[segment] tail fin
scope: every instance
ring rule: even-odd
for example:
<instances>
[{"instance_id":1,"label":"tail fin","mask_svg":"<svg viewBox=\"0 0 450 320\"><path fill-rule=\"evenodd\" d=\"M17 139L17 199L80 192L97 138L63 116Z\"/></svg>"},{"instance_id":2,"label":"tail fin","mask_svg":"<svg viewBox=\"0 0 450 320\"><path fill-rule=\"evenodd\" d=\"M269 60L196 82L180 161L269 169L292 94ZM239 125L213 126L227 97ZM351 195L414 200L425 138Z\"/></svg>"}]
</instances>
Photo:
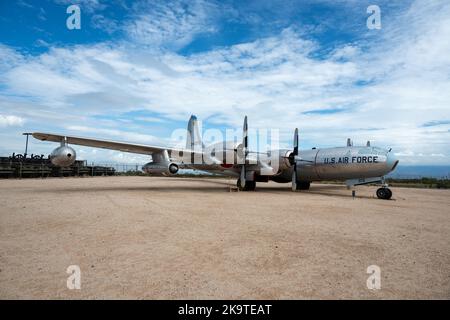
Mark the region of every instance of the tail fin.
<instances>
[{"instance_id":1,"label":"tail fin","mask_svg":"<svg viewBox=\"0 0 450 320\"><path fill-rule=\"evenodd\" d=\"M186 149L192 150L197 149L203 148L204 146L201 139L197 117L195 115L191 115L191 116L188 123L187 132L186 145Z\"/></svg>"}]
</instances>

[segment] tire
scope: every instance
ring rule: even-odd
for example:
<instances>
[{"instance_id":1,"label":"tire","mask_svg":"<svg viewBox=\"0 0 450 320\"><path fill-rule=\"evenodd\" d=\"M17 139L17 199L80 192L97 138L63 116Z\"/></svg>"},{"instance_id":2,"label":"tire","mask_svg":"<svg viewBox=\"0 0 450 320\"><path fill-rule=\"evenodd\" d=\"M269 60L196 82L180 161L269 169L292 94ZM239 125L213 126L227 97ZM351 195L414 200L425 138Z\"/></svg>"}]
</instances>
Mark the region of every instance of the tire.
<instances>
[{"instance_id":1,"label":"tire","mask_svg":"<svg viewBox=\"0 0 450 320\"><path fill-rule=\"evenodd\" d=\"M310 186L310 182L306 181L307 182L303 181L297 181L296 186L296 190L309 190Z\"/></svg>"},{"instance_id":2,"label":"tire","mask_svg":"<svg viewBox=\"0 0 450 320\"><path fill-rule=\"evenodd\" d=\"M379 188L376 192L376 194L379 199L389 200L392 196L392 191L388 188Z\"/></svg>"},{"instance_id":3,"label":"tire","mask_svg":"<svg viewBox=\"0 0 450 320\"><path fill-rule=\"evenodd\" d=\"M386 190L388 194L386 200L387 200L391 199L392 195L392 191L388 188L386 188Z\"/></svg>"},{"instance_id":4,"label":"tire","mask_svg":"<svg viewBox=\"0 0 450 320\"><path fill-rule=\"evenodd\" d=\"M243 189L240 182L242 181L239 178L237 181L237 186L240 191L254 191L256 188L256 181L246 181L245 186Z\"/></svg>"}]
</instances>

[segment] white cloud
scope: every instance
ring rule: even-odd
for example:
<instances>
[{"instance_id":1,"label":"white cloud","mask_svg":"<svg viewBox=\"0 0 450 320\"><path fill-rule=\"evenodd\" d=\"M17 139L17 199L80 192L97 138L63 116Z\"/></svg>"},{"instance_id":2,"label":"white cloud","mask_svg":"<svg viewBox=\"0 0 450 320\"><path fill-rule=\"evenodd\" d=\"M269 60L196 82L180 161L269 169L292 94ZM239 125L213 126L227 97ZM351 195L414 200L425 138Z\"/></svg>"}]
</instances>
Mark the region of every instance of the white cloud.
<instances>
[{"instance_id":1,"label":"white cloud","mask_svg":"<svg viewBox=\"0 0 450 320\"><path fill-rule=\"evenodd\" d=\"M212 2L201 0L193 0L188 2L176 0L174 1L151 1L137 2L134 7L134 16L125 26L126 34L135 42L148 45L152 47L167 47L173 49L181 48L192 41L193 37L199 34L213 32L216 30L213 24L214 18L218 12L218 7Z\"/></svg>"},{"instance_id":2,"label":"white cloud","mask_svg":"<svg viewBox=\"0 0 450 320\"><path fill-rule=\"evenodd\" d=\"M67 130L78 132L88 133L102 136L113 137L119 141L132 141L137 143L150 144L158 142L157 138L153 136L120 130L108 129L97 128L82 126L67 126Z\"/></svg>"},{"instance_id":3,"label":"white cloud","mask_svg":"<svg viewBox=\"0 0 450 320\"><path fill-rule=\"evenodd\" d=\"M72 130L96 136L120 137L133 142L151 143L152 136L136 133L147 128L131 123L126 124L133 127L123 131L122 113L140 110L178 121L186 120L193 112L213 125L240 127L244 114L248 114L251 128L282 128L282 141L290 142L294 127L301 129L301 142L304 147L344 145L347 136L362 144L369 139L376 145L392 147L405 163L450 163L449 124L423 128L423 123L450 119L450 80L448 72L450 68L450 3L416 1L404 15L383 20L380 40L369 39L365 42L345 44L319 59L314 54L321 49L320 43L307 39L293 26L276 35L187 56L160 49L184 47L200 32L214 32L215 28L208 13L216 13L215 7L196 1L189 7L181 6L179 2L158 2L151 8L143 6L135 21L126 27L132 42L53 48L47 53L34 57L19 53L5 46L0 46L1 85L5 87L0 93L0 110L14 108L15 113L28 119L31 114L42 123L45 119L59 130ZM135 120L154 121L154 127L160 125L154 118L138 115ZM95 114L112 116L110 121L92 119ZM333 113L303 112L334 109L342 111ZM144 49L136 44L145 44Z\"/></svg>"},{"instance_id":4,"label":"white cloud","mask_svg":"<svg viewBox=\"0 0 450 320\"><path fill-rule=\"evenodd\" d=\"M4 115L0 114L0 127L20 126L23 126L24 122L25 124L25 119L17 116L11 115Z\"/></svg>"},{"instance_id":5,"label":"white cloud","mask_svg":"<svg viewBox=\"0 0 450 320\"><path fill-rule=\"evenodd\" d=\"M79 0L75 1L71 0L54 0L55 3L62 5L69 6L75 4L79 6L82 13L85 9L87 13L93 13L93 12L105 9L107 7L106 3L108 3L106 1L96 0Z\"/></svg>"}]
</instances>

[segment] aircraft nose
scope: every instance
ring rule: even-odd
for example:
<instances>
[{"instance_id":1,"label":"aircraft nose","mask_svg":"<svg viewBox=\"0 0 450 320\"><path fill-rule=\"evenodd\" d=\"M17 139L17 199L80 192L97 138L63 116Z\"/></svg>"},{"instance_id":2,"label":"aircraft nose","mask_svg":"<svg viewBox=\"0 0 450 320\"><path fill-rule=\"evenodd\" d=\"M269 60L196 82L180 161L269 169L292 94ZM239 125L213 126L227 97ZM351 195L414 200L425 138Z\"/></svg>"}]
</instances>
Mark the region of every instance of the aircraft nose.
<instances>
[{"instance_id":1,"label":"aircraft nose","mask_svg":"<svg viewBox=\"0 0 450 320\"><path fill-rule=\"evenodd\" d=\"M386 164L389 170L389 171L393 171L395 169L399 162L398 158L390 151L387 153L387 157Z\"/></svg>"}]
</instances>

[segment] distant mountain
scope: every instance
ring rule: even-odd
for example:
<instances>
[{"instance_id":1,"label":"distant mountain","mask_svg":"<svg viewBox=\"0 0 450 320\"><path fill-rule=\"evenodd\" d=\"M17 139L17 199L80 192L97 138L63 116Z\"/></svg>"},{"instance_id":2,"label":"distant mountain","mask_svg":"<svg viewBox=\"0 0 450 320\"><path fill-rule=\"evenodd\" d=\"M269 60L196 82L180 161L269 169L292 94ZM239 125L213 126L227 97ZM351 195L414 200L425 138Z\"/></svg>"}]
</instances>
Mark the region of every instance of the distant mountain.
<instances>
[{"instance_id":1,"label":"distant mountain","mask_svg":"<svg viewBox=\"0 0 450 320\"><path fill-rule=\"evenodd\" d=\"M407 166L408 165L403 166L399 165L394 172L390 173L387 177L397 178L402 179L409 179L426 177L439 178L445 178L450 179L450 166L413 166L415 165Z\"/></svg>"}]
</instances>

